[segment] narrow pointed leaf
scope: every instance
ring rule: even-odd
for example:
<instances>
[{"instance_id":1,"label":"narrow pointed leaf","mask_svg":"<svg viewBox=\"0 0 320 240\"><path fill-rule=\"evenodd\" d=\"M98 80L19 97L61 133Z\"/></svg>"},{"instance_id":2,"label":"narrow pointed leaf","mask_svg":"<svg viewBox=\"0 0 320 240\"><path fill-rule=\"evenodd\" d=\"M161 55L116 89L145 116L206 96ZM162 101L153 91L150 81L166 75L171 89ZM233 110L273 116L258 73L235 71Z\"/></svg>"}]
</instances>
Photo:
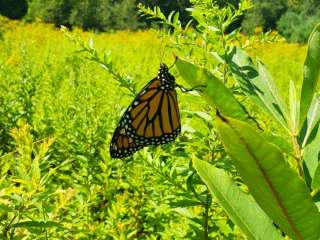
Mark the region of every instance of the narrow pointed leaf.
<instances>
[{"instance_id":1,"label":"narrow pointed leaf","mask_svg":"<svg viewBox=\"0 0 320 240\"><path fill-rule=\"evenodd\" d=\"M320 158L320 148L319 150L320 142L320 130L318 129L317 128L316 134L312 141L304 148L303 153L303 159L309 174L311 176L312 182L314 181L313 179L315 178L316 170L320 162L319 160Z\"/></svg>"},{"instance_id":2,"label":"narrow pointed leaf","mask_svg":"<svg viewBox=\"0 0 320 240\"><path fill-rule=\"evenodd\" d=\"M251 193L260 206L283 231L293 239L306 240L318 240L320 237L320 214L316 206L311 199L307 186L294 170L292 170L285 160L283 155L279 148L267 141L249 125L241 121L229 118L217 117L217 127L224 145L227 152L233 159L239 173L243 180L248 186Z\"/></svg>"},{"instance_id":3,"label":"narrow pointed leaf","mask_svg":"<svg viewBox=\"0 0 320 240\"><path fill-rule=\"evenodd\" d=\"M301 102L300 111L300 125L302 126L305 120L310 106L316 90L320 76L320 23L314 29L310 36L308 46L308 50L307 55L304 66L304 78L302 86L300 102Z\"/></svg>"},{"instance_id":4,"label":"narrow pointed leaf","mask_svg":"<svg viewBox=\"0 0 320 240\"><path fill-rule=\"evenodd\" d=\"M237 224L246 236L250 239L270 240L283 239L272 223L270 219L263 211L250 195L244 193L223 170L217 168L204 161L198 160L193 160L194 166L202 179L208 187L210 191L218 202L225 210L235 224Z\"/></svg>"},{"instance_id":5,"label":"narrow pointed leaf","mask_svg":"<svg viewBox=\"0 0 320 240\"><path fill-rule=\"evenodd\" d=\"M316 170L318 168L320 157L320 133L319 129L320 119L320 98L316 96L313 100L306 119L304 123L304 126L300 132L301 136L299 136L301 144L303 148L303 158L307 173L307 175L311 177L311 181L307 182L310 183L313 189L319 188L317 183L319 178L315 179L317 177Z\"/></svg>"},{"instance_id":6,"label":"narrow pointed leaf","mask_svg":"<svg viewBox=\"0 0 320 240\"><path fill-rule=\"evenodd\" d=\"M242 106L233 95L231 91L218 79L211 73L205 69L199 67L189 62L179 59L176 62L176 66L179 72L181 77L193 87L201 85L206 86L201 89L200 94L207 102L217 108L220 112L226 116L232 117L241 120L252 122L247 113Z\"/></svg>"},{"instance_id":7,"label":"narrow pointed leaf","mask_svg":"<svg viewBox=\"0 0 320 240\"><path fill-rule=\"evenodd\" d=\"M239 84L242 90L251 100L283 126L286 130L288 127L286 121L286 113L287 111L283 103L283 101L272 78L271 74L267 71L266 67L260 62L258 60L258 68L254 65L252 60L244 51L239 48L235 47L230 54L231 61L230 65L233 75Z\"/></svg>"},{"instance_id":8,"label":"narrow pointed leaf","mask_svg":"<svg viewBox=\"0 0 320 240\"><path fill-rule=\"evenodd\" d=\"M309 110L306 120L304 123L304 126L300 134L299 138L301 139L302 145L303 148L312 142L319 126L320 118L320 99L317 95L314 99Z\"/></svg>"}]
</instances>

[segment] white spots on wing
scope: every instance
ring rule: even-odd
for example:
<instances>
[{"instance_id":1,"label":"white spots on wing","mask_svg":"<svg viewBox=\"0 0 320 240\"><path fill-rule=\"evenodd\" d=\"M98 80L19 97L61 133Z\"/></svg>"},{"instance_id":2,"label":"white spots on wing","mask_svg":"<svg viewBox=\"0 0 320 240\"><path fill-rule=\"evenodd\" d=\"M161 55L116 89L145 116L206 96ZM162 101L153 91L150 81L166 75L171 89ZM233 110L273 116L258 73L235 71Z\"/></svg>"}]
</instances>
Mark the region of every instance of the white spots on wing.
<instances>
[{"instance_id":1,"label":"white spots on wing","mask_svg":"<svg viewBox=\"0 0 320 240\"><path fill-rule=\"evenodd\" d=\"M130 105L127 111L122 119L119 124L120 129L120 134L124 135L128 137L133 138L128 148L117 148L116 144L112 143L110 148L112 157L117 158L122 158L127 157L131 155L135 152L144 147L148 145L155 145L165 144L174 140L180 132L182 130L179 128L169 134L165 134L159 137L154 137L148 138L142 137L137 135L136 131L131 126L132 121L130 116L130 112L133 108L139 104L140 101L134 100L131 107ZM160 89L166 92L175 88L175 80L173 76L169 73L168 68L163 64L158 72L157 79L161 81ZM139 95L140 96L146 93L148 91L144 88Z\"/></svg>"}]
</instances>

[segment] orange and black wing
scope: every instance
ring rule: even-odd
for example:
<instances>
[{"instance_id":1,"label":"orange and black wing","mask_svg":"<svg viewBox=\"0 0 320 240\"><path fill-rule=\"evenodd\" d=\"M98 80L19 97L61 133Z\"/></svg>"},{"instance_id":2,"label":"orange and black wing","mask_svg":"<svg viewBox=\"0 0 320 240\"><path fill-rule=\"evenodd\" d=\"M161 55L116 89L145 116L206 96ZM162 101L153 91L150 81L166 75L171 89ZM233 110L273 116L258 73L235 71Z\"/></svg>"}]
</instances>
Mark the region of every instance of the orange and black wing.
<instances>
[{"instance_id":1,"label":"orange and black wing","mask_svg":"<svg viewBox=\"0 0 320 240\"><path fill-rule=\"evenodd\" d=\"M135 152L142 148L143 146L139 144L131 137L127 135L125 128L117 127L112 139L110 146L110 153L112 158L122 158L127 157L131 155Z\"/></svg>"},{"instance_id":2,"label":"orange and black wing","mask_svg":"<svg viewBox=\"0 0 320 240\"><path fill-rule=\"evenodd\" d=\"M125 114L129 124L128 130L137 140L141 141L145 145L153 145L164 144L173 140L174 140L181 130L179 111L177 98L177 94L174 88L170 89L163 89L160 80L156 79L140 93L128 110L130 110Z\"/></svg>"},{"instance_id":3,"label":"orange and black wing","mask_svg":"<svg viewBox=\"0 0 320 240\"><path fill-rule=\"evenodd\" d=\"M177 98L177 94L174 88L166 89L163 87L159 78L155 78L147 84L134 100L123 115L113 136L110 148L111 156L118 158L129 156L131 154L147 145L155 145L164 144L174 140L181 131L180 118Z\"/></svg>"}]
</instances>

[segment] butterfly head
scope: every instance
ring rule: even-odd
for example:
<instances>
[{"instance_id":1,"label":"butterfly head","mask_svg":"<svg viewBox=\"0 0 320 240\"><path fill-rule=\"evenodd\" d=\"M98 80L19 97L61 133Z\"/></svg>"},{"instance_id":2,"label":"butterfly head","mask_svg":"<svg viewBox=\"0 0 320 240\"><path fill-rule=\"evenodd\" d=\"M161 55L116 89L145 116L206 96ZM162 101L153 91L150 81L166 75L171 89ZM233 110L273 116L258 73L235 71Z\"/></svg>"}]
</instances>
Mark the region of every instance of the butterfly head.
<instances>
[{"instance_id":1,"label":"butterfly head","mask_svg":"<svg viewBox=\"0 0 320 240\"><path fill-rule=\"evenodd\" d=\"M158 77L161 81L162 82L162 86L166 89L173 89L175 86L175 80L174 76L173 76L169 73L169 69L166 64L162 63L158 72Z\"/></svg>"}]
</instances>

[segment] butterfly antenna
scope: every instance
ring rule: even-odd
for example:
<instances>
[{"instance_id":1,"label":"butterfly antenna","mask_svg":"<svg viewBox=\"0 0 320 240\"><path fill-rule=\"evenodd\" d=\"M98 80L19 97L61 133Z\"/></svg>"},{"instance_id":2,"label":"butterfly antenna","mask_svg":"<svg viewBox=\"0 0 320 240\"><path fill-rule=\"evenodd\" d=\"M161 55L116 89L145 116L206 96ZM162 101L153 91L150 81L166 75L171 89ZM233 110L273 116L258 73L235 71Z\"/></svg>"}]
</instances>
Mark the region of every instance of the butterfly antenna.
<instances>
[{"instance_id":1,"label":"butterfly antenna","mask_svg":"<svg viewBox=\"0 0 320 240\"><path fill-rule=\"evenodd\" d=\"M173 53L174 57L174 61L173 64L168 68L171 69L173 67L178 59L178 57L174 54Z\"/></svg>"},{"instance_id":2,"label":"butterfly antenna","mask_svg":"<svg viewBox=\"0 0 320 240\"><path fill-rule=\"evenodd\" d=\"M163 59L165 54L165 50L167 46L166 44L163 48L164 41L164 37L162 37L161 44L161 49L162 53L161 51L160 61L161 65L163 63Z\"/></svg>"}]
</instances>

